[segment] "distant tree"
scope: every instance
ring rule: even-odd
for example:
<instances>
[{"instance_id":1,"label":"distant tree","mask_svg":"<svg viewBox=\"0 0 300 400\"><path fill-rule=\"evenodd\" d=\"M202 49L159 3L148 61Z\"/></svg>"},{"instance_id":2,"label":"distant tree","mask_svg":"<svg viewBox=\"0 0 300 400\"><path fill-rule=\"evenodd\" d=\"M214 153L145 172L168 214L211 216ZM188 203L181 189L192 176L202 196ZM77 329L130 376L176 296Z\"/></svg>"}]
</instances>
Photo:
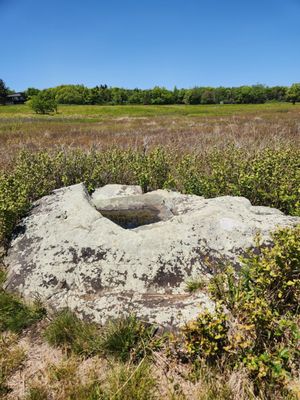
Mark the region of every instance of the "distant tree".
<instances>
[{"instance_id":1,"label":"distant tree","mask_svg":"<svg viewBox=\"0 0 300 400\"><path fill-rule=\"evenodd\" d=\"M288 88L284 86L276 86L274 87L270 87L266 88L266 92L267 100L270 101L276 101L281 102L286 100L286 97Z\"/></svg>"},{"instance_id":2,"label":"distant tree","mask_svg":"<svg viewBox=\"0 0 300 400\"><path fill-rule=\"evenodd\" d=\"M141 104L143 103L143 99L142 90L137 88L131 90L128 96L128 103L131 104Z\"/></svg>"},{"instance_id":3,"label":"distant tree","mask_svg":"<svg viewBox=\"0 0 300 400\"><path fill-rule=\"evenodd\" d=\"M118 88L112 88L110 89L111 93L111 103L115 105L117 105L126 104L128 100L128 92L126 89Z\"/></svg>"},{"instance_id":4,"label":"distant tree","mask_svg":"<svg viewBox=\"0 0 300 400\"><path fill-rule=\"evenodd\" d=\"M201 104L213 104L216 102L215 97L215 89L213 88L204 88L201 95Z\"/></svg>"},{"instance_id":5,"label":"distant tree","mask_svg":"<svg viewBox=\"0 0 300 400\"><path fill-rule=\"evenodd\" d=\"M91 89L89 89L89 103L92 104L106 104L110 103L112 98L111 93L111 89L106 85L101 85L95 87Z\"/></svg>"},{"instance_id":6,"label":"distant tree","mask_svg":"<svg viewBox=\"0 0 300 400\"><path fill-rule=\"evenodd\" d=\"M161 87L155 86L154 88L150 90L151 104L163 105L166 104L174 104L174 98L173 91L171 91L165 88L166 87Z\"/></svg>"},{"instance_id":7,"label":"distant tree","mask_svg":"<svg viewBox=\"0 0 300 400\"><path fill-rule=\"evenodd\" d=\"M268 87L258 84L251 86L229 87L196 87L189 89L179 89L176 87L172 90L157 86L150 89L131 89L116 87L109 87L106 85L101 85L90 88L80 85L62 85L47 89L47 91L52 93L58 104L107 104L112 105L135 104L154 105L181 104L248 104L263 103L267 101L300 101L297 90L298 84L293 85L289 90L289 97L287 97L288 88L282 86ZM25 94L29 99L38 94L40 90L33 88L28 88Z\"/></svg>"},{"instance_id":8,"label":"distant tree","mask_svg":"<svg viewBox=\"0 0 300 400\"><path fill-rule=\"evenodd\" d=\"M57 102L53 93L54 92L52 92L48 90L43 90L45 91L41 91L29 101L29 103L31 107L36 113L41 114L47 114L58 111L57 110Z\"/></svg>"},{"instance_id":9,"label":"distant tree","mask_svg":"<svg viewBox=\"0 0 300 400\"><path fill-rule=\"evenodd\" d=\"M287 100L293 103L294 105L296 102L300 102L300 83L295 83L288 89L287 94Z\"/></svg>"},{"instance_id":10,"label":"distant tree","mask_svg":"<svg viewBox=\"0 0 300 400\"><path fill-rule=\"evenodd\" d=\"M0 104L4 105L6 100L6 96L7 96L9 91L8 87L7 87L2 79L0 79Z\"/></svg>"},{"instance_id":11,"label":"distant tree","mask_svg":"<svg viewBox=\"0 0 300 400\"><path fill-rule=\"evenodd\" d=\"M33 88L31 87L27 89L24 94L25 94L26 99L28 99L32 98L32 97L37 95L40 91L39 89Z\"/></svg>"},{"instance_id":12,"label":"distant tree","mask_svg":"<svg viewBox=\"0 0 300 400\"><path fill-rule=\"evenodd\" d=\"M91 93L90 89L89 89L82 85L63 85L50 89L54 92L55 98L58 104L89 104L90 102L90 93Z\"/></svg>"},{"instance_id":13,"label":"distant tree","mask_svg":"<svg viewBox=\"0 0 300 400\"><path fill-rule=\"evenodd\" d=\"M175 98L177 103L180 104L184 104L184 98L186 93L186 89L181 89L183 88L179 89L178 89L176 93L175 91Z\"/></svg>"},{"instance_id":14,"label":"distant tree","mask_svg":"<svg viewBox=\"0 0 300 400\"><path fill-rule=\"evenodd\" d=\"M185 91L185 94L183 100L184 104L200 104L202 96L203 88L195 87L193 89L189 89Z\"/></svg>"}]
</instances>

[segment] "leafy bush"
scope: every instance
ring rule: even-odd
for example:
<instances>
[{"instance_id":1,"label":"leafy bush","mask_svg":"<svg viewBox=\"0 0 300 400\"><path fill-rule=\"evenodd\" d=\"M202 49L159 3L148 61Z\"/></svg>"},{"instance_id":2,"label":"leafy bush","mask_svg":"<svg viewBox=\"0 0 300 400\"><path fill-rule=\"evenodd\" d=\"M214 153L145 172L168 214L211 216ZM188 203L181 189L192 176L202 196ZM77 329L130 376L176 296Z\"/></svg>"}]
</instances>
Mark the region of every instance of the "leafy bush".
<instances>
[{"instance_id":1,"label":"leafy bush","mask_svg":"<svg viewBox=\"0 0 300 400\"><path fill-rule=\"evenodd\" d=\"M287 384L292 377L296 375L300 365L300 331L299 327L300 319L299 303L300 299L300 225L299 227L282 229L274 233L273 237L274 245L270 247L259 246L253 251L249 252L248 257L243 258L243 267L236 277L231 267L226 268L212 279L209 289L218 306L214 313L206 312L200 314L197 320L186 327L183 333L186 341L186 351L192 359L198 358L216 362L222 358L226 360L223 366L235 368L246 368L254 382L257 392L271 393L274 388L278 389L282 387L282 393L287 393Z\"/></svg>"},{"instance_id":2,"label":"leafy bush","mask_svg":"<svg viewBox=\"0 0 300 400\"><path fill-rule=\"evenodd\" d=\"M188 324L183 330L183 334L185 339L187 352L193 359L195 356L203 358L209 362L214 361L218 358L223 355L225 346L229 345L227 336L228 332L228 325L226 316L218 307L214 313L207 311L203 312L196 320Z\"/></svg>"},{"instance_id":3,"label":"leafy bush","mask_svg":"<svg viewBox=\"0 0 300 400\"><path fill-rule=\"evenodd\" d=\"M45 90L40 92L36 95L32 97L32 98L29 102L29 104L34 111L39 114L47 114L58 111L57 110L57 103L53 94L49 91Z\"/></svg>"}]
</instances>

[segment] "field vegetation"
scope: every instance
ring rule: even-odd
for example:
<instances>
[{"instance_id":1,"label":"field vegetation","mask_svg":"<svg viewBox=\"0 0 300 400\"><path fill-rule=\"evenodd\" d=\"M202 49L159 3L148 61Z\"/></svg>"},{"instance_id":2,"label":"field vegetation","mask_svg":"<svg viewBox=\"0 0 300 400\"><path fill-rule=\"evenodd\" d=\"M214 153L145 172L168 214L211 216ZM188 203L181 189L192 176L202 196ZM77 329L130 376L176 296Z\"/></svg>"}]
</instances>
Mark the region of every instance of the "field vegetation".
<instances>
[{"instance_id":1,"label":"field vegetation","mask_svg":"<svg viewBox=\"0 0 300 400\"><path fill-rule=\"evenodd\" d=\"M289 87L283 86L270 87L258 84L257 85L236 87L195 87L187 89L176 87L172 90L157 86L151 89L128 89L104 85L88 88L83 85L62 85L40 91L34 88L30 88L25 91L25 95L27 99L42 96L50 96L59 104L98 104L117 105L132 104L136 105L140 104L149 105L186 104L256 104L270 102L274 102L290 101L294 104L300 101L300 83L295 83ZM1 97L1 84L0 86L0 99Z\"/></svg>"},{"instance_id":2,"label":"field vegetation","mask_svg":"<svg viewBox=\"0 0 300 400\"><path fill-rule=\"evenodd\" d=\"M194 322L175 335L163 334L153 326L143 323L133 316L101 326L81 321L67 309L55 314L47 313L39 302L29 304L0 288L0 398L30 400L106 400L110 399L235 400L300 399L299 361L300 232L298 227L274 233L274 247L268 248L257 246L259 250L245 258L241 272L235 275L231 266L227 266L209 282L201 280L187 282L187 291L208 290L217 302L216 313L204 313ZM160 188L168 188L210 197L230 194L247 197L253 204L276 207L288 214L300 216L300 106L286 103L268 103L251 105L232 105L100 106L64 105L58 107L58 113L53 115L36 115L28 105L0 107L0 244L4 253L19 221L29 211L33 201L59 187L85 181L89 191L108 183L140 184L145 191ZM1 286L5 280L4 265L0 274Z\"/></svg>"},{"instance_id":3,"label":"field vegetation","mask_svg":"<svg viewBox=\"0 0 300 400\"><path fill-rule=\"evenodd\" d=\"M150 149L157 146L170 147L172 152L176 154L186 151L198 154L214 148L222 148L229 144L239 148L246 148L253 152L262 148L299 147L300 104L292 105L288 103L276 103L272 104L244 105L211 105L203 106L199 105L189 106L182 105L160 106L77 106L62 105L58 107L58 113L54 115L36 115L28 105L0 107L0 169L13 164L16 154L21 150L27 149L32 152L42 149L48 149L52 151L59 148L70 149L79 148L85 150L96 149L101 151L113 147L140 150L144 148Z\"/></svg>"}]
</instances>

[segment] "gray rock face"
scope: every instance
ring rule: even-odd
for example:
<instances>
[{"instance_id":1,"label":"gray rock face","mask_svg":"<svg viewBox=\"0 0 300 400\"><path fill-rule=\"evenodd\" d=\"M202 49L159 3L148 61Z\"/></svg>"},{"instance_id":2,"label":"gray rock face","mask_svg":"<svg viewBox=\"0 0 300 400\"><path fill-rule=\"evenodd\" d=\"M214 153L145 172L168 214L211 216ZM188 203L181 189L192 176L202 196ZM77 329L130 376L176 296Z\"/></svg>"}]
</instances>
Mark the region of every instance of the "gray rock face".
<instances>
[{"instance_id":1,"label":"gray rock face","mask_svg":"<svg viewBox=\"0 0 300 400\"><path fill-rule=\"evenodd\" d=\"M28 298L38 296L53 309L68 307L82 316L101 323L110 318L116 318L127 313L134 313L146 320L167 326L176 327L194 318L204 308L213 309L214 305L205 293L187 294L185 290L187 280L201 276L209 277L213 272L211 266L225 259L238 265L240 255L248 248L254 245L254 235L259 232L266 243L270 240L270 232L279 227L300 223L300 218L286 216L276 209L252 206L247 199L239 197L223 197L211 199L160 190L144 194L138 186L108 185L98 190L90 197L82 183L58 190L36 202L28 217L24 218L5 260L8 270L7 289L19 292Z\"/></svg>"}]
</instances>

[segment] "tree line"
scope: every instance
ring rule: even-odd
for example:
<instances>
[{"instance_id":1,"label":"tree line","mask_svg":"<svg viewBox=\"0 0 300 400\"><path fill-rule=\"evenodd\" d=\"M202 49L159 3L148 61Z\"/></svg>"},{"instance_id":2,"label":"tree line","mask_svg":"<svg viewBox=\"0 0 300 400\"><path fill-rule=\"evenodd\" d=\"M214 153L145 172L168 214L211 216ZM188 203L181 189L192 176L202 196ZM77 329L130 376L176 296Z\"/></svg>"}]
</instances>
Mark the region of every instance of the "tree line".
<instances>
[{"instance_id":1,"label":"tree line","mask_svg":"<svg viewBox=\"0 0 300 400\"><path fill-rule=\"evenodd\" d=\"M182 104L256 104L270 102L280 102L289 101L294 103L300 100L300 82L289 86L278 86L270 87L258 84L250 86L230 87L196 87L188 89L179 89L175 87L173 90L157 86L151 89L128 89L101 85L90 88L83 85L62 85L47 89L41 90L34 88L28 88L24 93L27 100L31 99L39 95L45 98L52 99L58 104L102 104L113 105L132 104L155 105ZM1 100L1 92L3 100L3 88L4 82L0 79L0 98ZM8 94L8 88L6 90Z\"/></svg>"}]
</instances>

